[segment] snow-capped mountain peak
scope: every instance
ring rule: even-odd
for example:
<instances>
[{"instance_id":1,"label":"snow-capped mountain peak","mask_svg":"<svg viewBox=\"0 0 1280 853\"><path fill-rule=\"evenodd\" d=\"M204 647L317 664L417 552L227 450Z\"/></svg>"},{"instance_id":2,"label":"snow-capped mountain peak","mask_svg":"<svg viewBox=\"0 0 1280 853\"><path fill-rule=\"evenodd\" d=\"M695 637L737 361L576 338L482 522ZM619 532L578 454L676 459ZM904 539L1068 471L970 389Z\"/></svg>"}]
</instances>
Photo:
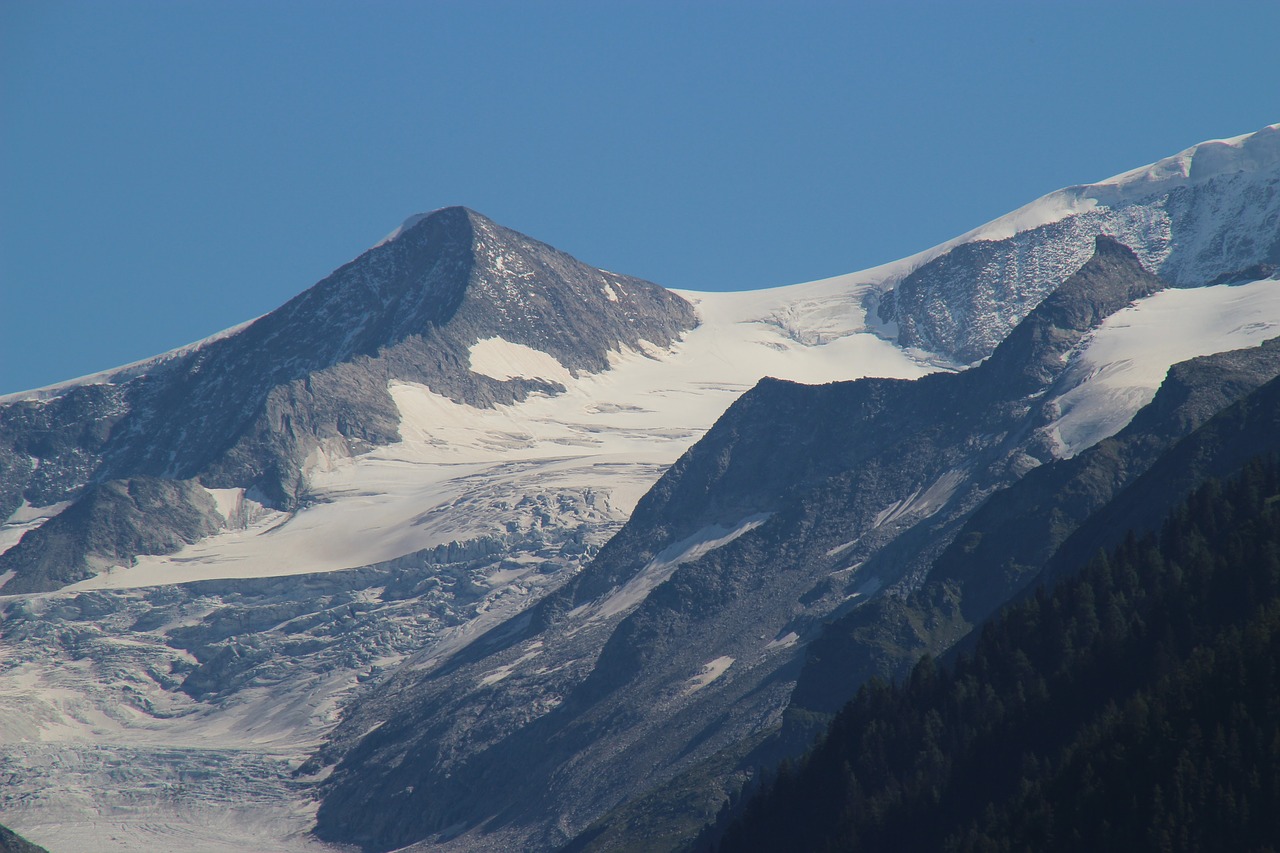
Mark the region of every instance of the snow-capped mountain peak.
<instances>
[{"instance_id":1,"label":"snow-capped mountain peak","mask_svg":"<svg viewBox=\"0 0 1280 853\"><path fill-rule=\"evenodd\" d=\"M1023 232L1054 223L1071 216L1167 193L1177 188L1202 183L1215 177L1244 172L1262 175L1273 174L1280 169L1280 124L1273 124L1255 132L1226 139L1201 142L1171 156L1099 181L1059 189L976 228L938 247L943 250L976 240L1005 240Z\"/></svg>"},{"instance_id":2,"label":"snow-capped mountain peak","mask_svg":"<svg viewBox=\"0 0 1280 853\"><path fill-rule=\"evenodd\" d=\"M395 240L407 231L443 207L432 211L415 214L407 218L398 226L390 232L381 240L370 248L377 248Z\"/></svg>"},{"instance_id":3,"label":"snow-capped mountain peak","mask_svg":"<svg viewBox=\"0 0 1280 853\"><path fill-rule=\"evenodd\" d=\"M1217 176L1243 172L1266 173L1280 168L1280 124L1272 124L1255 132L1226 139L1206 141L1149 165L1128 171L1092 185L1103 203L1115 203L1121 196L1105 197L1108 190L1137 197L1170 190L1175 187L1200 183Z\"/></svg>"},{"instance_id":4,"label":"snow-capped mountain peak","mask_svg":"<svg viewBox=\"0 0 1280 853\"><path fill-rule=\"evenodd\" d=\"M1134 249L1144 266L1175 286L1194 287L1224 281L1263 278L1280 263L1280 125L1271 125L1249 135L1202 143L1154 163L1099 182L1057 190L921 255L919 264L875 296L876 315L889 326L896 341L968 365L985 357L1025 315L1088 259L1098 235L1107 235Z\"/></svg>"},{"instance_id":5,"label":"snow-capped mountain peak","mask_svg":"<svg viewBox=\"0 0 1280 853\"><path fill-rule=\"evenodd\" d=\"M316 846L314 784L325 781L324 832L373 849L442 833L457 850L559 845L635 790L634 766L657 786L710 754L761 737L785 708L801 659L833 618L929 572L929 560L992 491L1079 463L1176 397L1160 441L1172 441L1236 394L1246 393L1280 357L1260 342L1280 327L1280 301L1266 267L1280 259L1275 125L1246 137L1210 142L1107 181L1061 190L931 250L868 271L750 293L680 293L590 266L460 206L412 216L383 241L271 314L187 348L40 393L0 400L0 708L0 765L11 785L0 818L71 850L99 842L105 820L126 847L295 850ZM1156 391L1172 362L1242 346L1250 349L1193 397ZM496 801L519 803L500 818L507 836L486 836ZM982 365L951 376L937 371L945 363ZM1090 481L1117 485L1137 469Z\"/></svg>"}]
</instances>

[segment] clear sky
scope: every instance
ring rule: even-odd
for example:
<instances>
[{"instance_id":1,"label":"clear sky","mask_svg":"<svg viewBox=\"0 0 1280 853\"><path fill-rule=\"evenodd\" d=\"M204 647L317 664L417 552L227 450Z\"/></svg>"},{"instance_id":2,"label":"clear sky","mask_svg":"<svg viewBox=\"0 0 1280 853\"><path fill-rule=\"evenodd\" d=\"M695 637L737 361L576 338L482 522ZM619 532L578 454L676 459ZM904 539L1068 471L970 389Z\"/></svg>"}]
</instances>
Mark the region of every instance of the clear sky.
<instances>
[{"instance_id":1,"label":"clear sky","mask_svg":"<svg viewBox=\"0 0 1280 853\"><path fill-rule=\"evenodd\" d=\"M0 394L41 385L154 355L270 310L366 249L412 213L460 203L594 264L682 289L737 289L789 284L869 267L934 245L1061 186L1099 180L1209 139L1246 133L1280 120L1280 2L1050 2L535 2L235 2L3 0L0 4Z\"/></svg>"}]
</instances>

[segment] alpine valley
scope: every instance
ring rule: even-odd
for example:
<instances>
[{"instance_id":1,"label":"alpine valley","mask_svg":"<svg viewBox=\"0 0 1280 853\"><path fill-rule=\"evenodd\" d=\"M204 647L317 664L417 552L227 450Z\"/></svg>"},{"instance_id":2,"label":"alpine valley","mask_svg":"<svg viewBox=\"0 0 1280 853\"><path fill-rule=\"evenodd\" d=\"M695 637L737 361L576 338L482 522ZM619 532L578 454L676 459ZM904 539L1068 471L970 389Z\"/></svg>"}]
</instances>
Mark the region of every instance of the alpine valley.
<instances>
[{"instance_id":1,"label":"alpine valley","mask_svg":"<svg viewBox=\"0 0 1280 853\"><path fill-rule=\"evenodd\" d=\"M1070 577L1091 557L1159 525L1210 477L1234 477L1258 455L1280 451L1280 123L1239 138L1211 141L1105 181L1059 190L944 244L880 267L811 283L738 293L681 292L590 266L460 206L412 217L380 243L275 311L182 349L81 379L0 399L0 823L52 851L680 850L708 843L718 811L782 761L803 755L869 679L904 679L920 659L962 646L1003 606Z\"/></svg>"}]
</instances>

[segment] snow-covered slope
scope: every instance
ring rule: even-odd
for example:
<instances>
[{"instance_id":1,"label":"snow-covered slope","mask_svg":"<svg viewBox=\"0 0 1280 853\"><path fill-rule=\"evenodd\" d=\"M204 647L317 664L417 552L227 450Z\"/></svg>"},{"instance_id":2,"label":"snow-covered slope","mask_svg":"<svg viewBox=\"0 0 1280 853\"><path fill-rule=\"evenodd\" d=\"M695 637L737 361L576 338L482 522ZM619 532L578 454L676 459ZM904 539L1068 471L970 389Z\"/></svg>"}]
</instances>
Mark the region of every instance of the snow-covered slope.
<instances>
[{"instance_id":1,"label":"snow-covered slope","mask_svg":"<svg viewBox=\"0 0 1280 853\"><path fill-rule=\"evenodd\" d=\"M1090 255L1097 233L1115 234L1149 267L1186 286L1278 260L1279 124L1245 137L1203 145L1105 182L1059 191L947 243L881 267L817 282L746 293L680 293L696 311L652 285L583 266L559 252L459 209L413 217L370 252L274 314L148 361L0 400L0 440L16 436L10 457L0 453L0 499L16 509L0 528L0 554L50 521L98 479L146 474L202 480L221 521L221 531L166 555L126 558L64 591L0 598L0 705L8 709L0 733L0 820L57 849L304 849L312 810L304 781L290 777L340 717L343 701L402 662L440 660L574 577L629 517L638 500L741 394L766 376L816 384L872 376L911 379L979 357ZM1280 327L1280 285L1265 268L1237 280L1252 283L1157 294L1113 317L1084 342L1046 398L1059 414L1043 431L1046 443L1068 457L1121 428L1156 389L1169 365L1190 356L1258 343ZM687 554L655 556L653 576L610 601L611 619L636 606ZM687 684L701 696L745 668L747 658L721 654ZM716 521L693 538L709 548L759 520L752 513ZM230 819L220 816L230 802L244 807Z\"/></svg>"},{"instance_id":2,"label":"snow-covered slope","mask_svg":"<svg viewBox=\"0 0 1280 853\"><path fill-rule=\"evenodd\" d=\"M356 456L313 453L304 467L312 498L292 512L263 507L242 489L209 489L228 528L175 553L112 568L59 593L10 598L2 604L6 639L0 650L0 703L9 710L0 737L0 763L12 781L0 798L3 820L56 849L127 850L158 846L205 851L310 849L307 786L290 777L336 720L336 710L358 683L394 667L410 651L443 654L524 607L571 576L626 519L636 501L733 400L767 374L820 383L866 375L916 377L933 369L864 329L861 302L865 277L851 277L741 294L684 294L696 307L700 324L669 349L650 345L613 353L609 371L574 375L550 354L495 335L470 347L470 370L501 380L518 377L559 382L567 390L491 407L461 404L414 382L391 381L401 440ZM25 509L0 530L19 535L45 520L39 510Z\"/></svg>"},{"instance_id":3,"label":"snow-covered slope","mask_svg":"<svg viewBox=\"0 0 1280 853\"><path fill-rule=\"evenodd\" d=\"M865 330L859 298L863 286L840 279L749 293L683 293L697 308L700 324L669 350L648 346L614 355L610 371L574 377L552 355L494 337L476 343L471 350L471 370L499 378L538 378L565 384L567 392L486 408L457 403L417 383L394 382L388 387L399 411L402 440L355 457L311 456L306 472L313 501L292 513L261 510L252 524L205 539L169 556L141 556L133 567L118 567L72 586L76 590L129 587L207 579L259 577L352 568L387 561L438 545L522 532L537 526L620 523L661 472L704 432L738 395L766 376L818 383L868 376L914 378L932 369Z\"/></svg>"},{"instance_id":4,"label":"snow-covered slope","mask_svg":"<svg viewBox=\"0 0 1280 853\"><path fill-rule=\"evenodd\" d=\"M1160 292L1109 318L1092 334L1053 394L1060 414L1047 428L1058 445L1060 457L1070 457L1121 430L1141 407L1150 401L1171 365L1200 356L1258 345L1263 341L1280 335L1280 280L1269 279L1236 286L1220 285L1214 287Z\"/></svg>"},{"instance_id":5,"label":"snow-covered slope","mask_svg":"<svg viewBox=\"0 0 1280 853\"><path fill-rule=\"evenodd\" d=\"M1176 155L1100 182L1061 189L919 256L911 269L897 281L886 282L891 292L875 295L878 318L890 324L885 332L901 344L918 347L966 365L987 356L1020 319L1089 257L1097 234L1111 236L1134 249L1145 266L1176 286L1187 287L1265 277L1280 264L1280 125L1272 125L1249 135L1198 144Z\"/></svg>"}]
</instances>

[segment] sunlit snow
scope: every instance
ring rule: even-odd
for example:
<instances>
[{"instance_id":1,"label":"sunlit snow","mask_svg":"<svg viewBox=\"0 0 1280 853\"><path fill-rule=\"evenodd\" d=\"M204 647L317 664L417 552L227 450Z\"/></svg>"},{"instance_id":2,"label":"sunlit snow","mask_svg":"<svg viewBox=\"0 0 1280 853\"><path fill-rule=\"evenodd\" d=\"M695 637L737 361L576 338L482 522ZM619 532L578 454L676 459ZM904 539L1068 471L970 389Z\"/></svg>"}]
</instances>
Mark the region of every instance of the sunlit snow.
<instances>
[{"instance_id":1,"label":"sunlit snow","mask_svg":"<svg viewBox=\"0 0 1280 853\"><path fill-rule=\"evenodd\" d=\"M735 661L734 657L722 656L704 664L701 672L689 680L686 687L686 693L691 693L702 689L723 675Z\"/></svg>"},{"instance_id":2,"label":"sunlit snow","mask_svg":"<svg viewBox=\"0 0 1280 853\"><path fill-rule=\"evenodd\" d=\"M645 599L652 590L667 580L681 564L694 561L713 550L722 547L764 523L771 515L767 513L758 513L749 516L730 526L710 525L662 550L639 572L624 585L613 591L601 601L572 612L574 616L586 615L590 620L604 619L621 613Z\"/></svg>"},{"instance_id":3,"label":"sunlit snow","mask_svg":"<svg viewBox=\"0 0 1280 853\"><path fill-rule=\"evenodd\" d=\"M518 377L544 379L563 383L572 380L570 372L553 356L525 345L507 341L499 336L477 341L470 349L470 369L474 372L500 380L507 380Z\"/></svg>"},{"instance_id":4,"label":"sunlit snow","mask_svg":"<svg viewBox=\"0 0 1280 853\"><path fill-rule=\"evenodd\" d=\"M1243 285L1161 291L1110 317L1092 334L1062 382L1069 389L1055 399L1060 413L1049 428L1062 456L1069 457L1119 431L1153 397L1171 365L1194 357L1257 345L1280 334L1280 280L1270 279Z\"/></svg>"},{"instance_id":5,"label":"sunlit snow","mask_svg":"<svg viewBox=\"0 0 1280 853\"><path fill-rule=\"evenodd\" d=\"M387 561L428 547L508 532L530 522L518 502L523 497L592 494L599 514L622 520L662 472L713 423L731 402L765 375L814 383L869 376L917 377L935 369L867 331L859 298L868 286L862 276L847 276L808 284L744 293L684 293L696 306L702 323L671 349L617 352L608 371L572 377L548 354L494 337L472 347L472 367L495 376L532 375L561 382L568 390L555 396L535 395L521 403L487 409L458 404L419 385L395 382L389 387L401 414L401 441L355 458L316 453L307 472L314 503L291 514L264 511L249 524L197 542L170 556L140 557L134 566L118 567L75 585L74 589L123 588L214 578L238 578L329 571Z\"/></svg>"},{"instance_id":6,"label":"sunlit snow","mask_svg":"<svg viewBox=\"0 0 1280 853\"><path fill-rule=\"evenodd\" d=\"M1280 123L1252 133L1228 139L1203 142L1172 156L1094 183L1057 190L944 244L947 248L974 240L997 240L1103 206L1114 206L1168 192L1180 186L1190 186L1220 175L1246 171L1264 175L1273 173L1280 164Z\"/></svg>"}]
</instances>

